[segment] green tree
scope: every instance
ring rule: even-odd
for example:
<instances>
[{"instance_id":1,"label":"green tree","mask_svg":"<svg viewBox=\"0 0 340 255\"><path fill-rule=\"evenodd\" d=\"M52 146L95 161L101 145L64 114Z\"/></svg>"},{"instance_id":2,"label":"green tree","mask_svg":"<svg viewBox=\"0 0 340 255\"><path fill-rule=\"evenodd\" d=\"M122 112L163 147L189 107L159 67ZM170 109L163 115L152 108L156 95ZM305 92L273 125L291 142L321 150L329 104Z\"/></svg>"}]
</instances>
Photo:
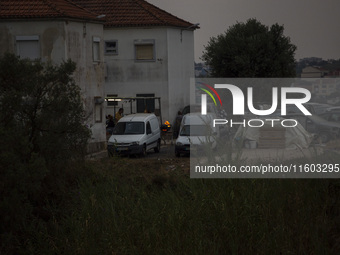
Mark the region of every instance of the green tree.
<instances>
[{"instance_id":1,"label":"green tree","mask_svg":"<svg viewBox=\"0 0 340 255\"><path fill-rule=\"evenodd\" d=\"M75 84L72 75L76 67L75 63L69 60L59 65L46 64L39 61L31 61L27 59L21 59L11 54L6 54L0 58L0 217L1 221L0 228L0 238L3 242L0 246L0 254L3 249L10 251L9 254L19 254L17 249L29 240L30 232L36 228L35 223L37 219L49 220L53 217L48 211L48 202L58 207L64 200L64 196L67 184L63 180L68 173L66 169L67 163L84 156L90 133L88 129L84 126L85 114L79 87Z\"/></svg>"},{"instance_id":2,"label":"green tree","mask_svg":"<svg viewBox=\"0 0 340 255\"><path fill-rule=\"evenodd\" d=\"M212 67L212 76L219 77L295 77L295 61L294 57L296 46L290 42L290 38L283 35L284 27L277 24L272 25L270 28L262 24L255 19L250 19L245 23L237 23L229 28L225 33L211 38L203 53L202 58L206 63Z\"/></svg>"},{"instance_id":3,"label":"green tree","mask_svg":"<svg viewBox=\"0 0 340 255\"><path fill-rule=\"evenodd\" d=\"M65 160L82 154L85 150L89 136L89 131L83 124L85 120L85 113L83 106L79 87L74 82L72 75L76 67L75 63L69 60L59 65L45 64L40 61L31 61L27 59L22 60L12 54L7 54L0 59L0 126L5 130L15 130L16 135L15 140L21 138L26 141L25 155L21 155L21 160L29 161L33 154L39 154L48 163L54 164L59 159Z\"/></svg>"}]
</instances>

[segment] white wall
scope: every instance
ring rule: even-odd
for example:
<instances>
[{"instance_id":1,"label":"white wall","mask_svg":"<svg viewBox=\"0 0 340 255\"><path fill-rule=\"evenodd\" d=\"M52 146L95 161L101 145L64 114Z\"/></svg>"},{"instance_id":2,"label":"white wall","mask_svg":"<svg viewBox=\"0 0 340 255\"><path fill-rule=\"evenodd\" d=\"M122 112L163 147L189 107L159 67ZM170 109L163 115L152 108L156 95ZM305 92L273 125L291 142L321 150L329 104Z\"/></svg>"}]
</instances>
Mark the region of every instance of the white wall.
<instances>
[{"instance_id":1,"label":"white wall","mask_svg":"<svg viewBox=\"0 0 340 255\"><path fill-rule=\"evenodd\" d=\"M153 94L157 97L161 97L161 104L163 123L166 119L172 122L176 115L177 111L189 103L189 87L190 77L194 77L194 66L193 31L183 31L182 43L180 40L180 29L158 27L160 28L151 27L153 28L136 28L104 29L104 40L118 40L118 55L106 55L105 58L107 70L106 87L106 94L116 94L119 96L131 97L137 94ZM156 60L151 62L135 62L134 40L150 39L155 40ZM113 114L114 109L109 107L106 110L106 114ZM129 104L124 104L124 108L128 108L125 112L130 113ZM123 103L119 103L120 108Z\"/></svg>"},{"instance_id":2,"label":"white wall","mask_svg":"<svg viewBox=\"0 0 340 255\"><path fill-rule=\"evenodd\" d=\"M184 106L188 105L190 102L190 78L194 78L194 33L193 31L174 29L168 28L168 44L169 64L168 68L169 72L169 93L170 107L171 113L170 112L171 119L169 120L173 121L176 115L178 110L182 110Z\"/></svg>"}]
</instances>

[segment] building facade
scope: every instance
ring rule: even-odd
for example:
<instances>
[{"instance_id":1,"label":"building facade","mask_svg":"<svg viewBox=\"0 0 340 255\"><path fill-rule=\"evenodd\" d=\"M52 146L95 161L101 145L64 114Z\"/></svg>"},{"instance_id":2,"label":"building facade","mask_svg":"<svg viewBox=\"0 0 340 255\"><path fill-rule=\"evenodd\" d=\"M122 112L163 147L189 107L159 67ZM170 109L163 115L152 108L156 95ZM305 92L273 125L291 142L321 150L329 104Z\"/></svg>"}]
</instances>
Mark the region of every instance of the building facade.
<instances>
[{"instance_id":1,"label":"building facade","mask_svg":"<svg viewBox=\"0 0 340 255\"><path fill-rule=\"evenodd\" d=\"M45 62L50 61L55 64L59 64L63 61L70 59L74 61L77 65L74 77L76 84L81 88L84 106L88 114L88 119L86 125L92 130L92 136L89 147L89 151L96 151L104 148L106 140L105 132L104 87L105 89L104 66L104 55L100 50L103 46L103 22L98 19L96 15L67 1L61 0L56 0L52 3L48 1L33 1L27 0L16 4L16 1L3 1L3 5L8 6L0 11L0 56L6 52L14 53L22 58L36 59L40 59ZM35 12L32 12L31 6L35 6Z\"/></svg>"},{"instance_id":2,"label":"building facade","mask_svg":"<svg viewBox=\"0 0 340 255\"><path fill-rule=\"evenodd\" d=\"M105 88L106 96L131 97L145 96L150 97L161 97L161 106L149 101L146 105L136 103L132 104L132 110L129 100L112 103L107 103L106 114L113 114L122 106L126 113L149 111L157 113L161 111L163 120L173 121L179 109L180 110L190 102L190 78L194 78L194 31L198 26L174 16L143 0L114 0L110 1L102 0L71 0L77 4L101 15L105 15L104 32L104 53L106 69Z\"/></svg>"},{"instance_id":3,"label":"building facade","mask_svg":"<svg viewBox=\"0 0 340 255\"><path fill-rule=\"evenodd\" d=\"M123 107L126 113L130 113L148 111L162 114L162 119L170 121L175 120L176 113L190 102L190 78L194 78L194 31L198 26L174 16L142 0L29 0L25 1L3 0L0 12L0 54L7 52L15 53L22 58L39 59L57 64L69 59L77 63L77 68L73 78L82 90L84 106L89 116L87 124L92 132L92 137L89 150L96 151L105 148L106 141L105 122L105 116L109 114L114 115L118 108ZM161 97L160 105L153 101L144 102L139 100L133 104L125 100L114 102L105 101L105 98L114 96L125 97Z\"/></svg>"}]
</instances>

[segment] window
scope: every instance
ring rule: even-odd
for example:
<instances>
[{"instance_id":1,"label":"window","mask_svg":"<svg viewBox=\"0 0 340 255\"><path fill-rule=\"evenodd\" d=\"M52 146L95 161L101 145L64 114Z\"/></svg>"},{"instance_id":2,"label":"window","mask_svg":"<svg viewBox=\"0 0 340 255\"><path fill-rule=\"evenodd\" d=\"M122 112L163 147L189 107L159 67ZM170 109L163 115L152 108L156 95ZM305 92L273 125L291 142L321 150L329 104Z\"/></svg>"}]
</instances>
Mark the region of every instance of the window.
<instances>
[{"instance_id":1,"label":"window","mask_svg":"<svg viewBox=\"0 0 340 255\"><path fill-rule=\"evenodd\" d=\"M28 58L33 60L41 57L40 53L39 36L16 36L16 39L17 53L20 58Z\"/></svg>"},{"instance_id":2,"label":"window","mask_svg":"<svg viewBox=\"0 0 340 255\"><path fill-rule=\"evenodd\" d=\"M152 133L151 128L150 122L147 122L146 126L146 130L147 134L151 134Z\"/></svg>"},{"instance_id":3,"label":"window","mask_svg":"<svg viewBox=\"0 0 340 255\"><path fill-rule=\"evenodd\" d=\"M101 123L102 121L102 112L101 99L103 98L99 97L94 97L95 103L95 122L97 123Z\"/></svg>"},{"instance_id":4,"label":"window","mask_svg":"<svg viewBox=\"0 0 340 255\"><path fill-rule=\"evenodd\" d=\"M144 122L141 122L132 121L128 122L118 122L113 131L113 134L119 135L123 135L140 134L144 134Z\"/></svg>"},{"instance_id":5,"label":"window","mask_svg":"<svg viewBox=\"0 0 340 255\"><path fill-rule=\"evenodd\" d=\"M106 41L105 44L105 54L110 55L117 55L118 53L118 41L116 40L112 41Z\"/></svg>"},{"instance_id":6,"label":"window","mask_svg":"<svg viewBox=\"0 0 340 255\"><path fill-rule=\"evenodd\" d=\"M97 123L101 123L102 121L102 110L101 105L97 105L96 103L95 108L95 122Z\"/></svg>"},{"instance_id":7,"label":"window","mask_svg":"<svg viewBox=\"0 0 340 255\"><path fill-rule=\"evenodd\" d=\"M118 99L107 99L107 106L118 106L118 101L121 101ZM118 97L118 95L116 94L108 94L107 97Z\"/></svg>"},{"instance_id":8,"label":"window","mask_svg":"<svg viewBox=\"0 0 340 255\"><path fill-rule=\"evenodd\" d=\"M155 53L154 40L136 40L134 41L135 49L135 59L138 61L154 61L155 59Z\"/></svg>"},{"instance_id":9,"label":"window","mask_svg":"<svg viewBox=\"0 0 340 255\"><path fill-rule=\"evenodd\" d=\"M93 37L93 61L97 61L96 62L100 61L100 38L98 37Z\"/></svg>"}]
</instances>

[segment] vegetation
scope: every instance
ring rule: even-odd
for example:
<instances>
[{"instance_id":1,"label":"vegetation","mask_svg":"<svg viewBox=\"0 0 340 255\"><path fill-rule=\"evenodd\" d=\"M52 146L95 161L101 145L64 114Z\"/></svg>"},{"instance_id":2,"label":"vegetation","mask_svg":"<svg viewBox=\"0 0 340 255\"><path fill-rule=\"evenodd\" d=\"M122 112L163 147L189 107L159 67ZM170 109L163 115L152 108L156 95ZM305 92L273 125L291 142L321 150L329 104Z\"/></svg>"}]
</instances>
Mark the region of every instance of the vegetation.
<instances>
[{"instance_id":1,"label":"vegetation","mask_svg":"<svg viewBox=\"0 0 340 255\"><path fill-rule=\"evenodd\" d=\"M189 179L189 158L171 159L154 159L108 158L95 161L83 161L82 152L89 132L81 125L84 114L80 105L79 91L72 81L71 75L75 65L70 61L54 67L37 62L32 63L7 54L0 62L1 99L0 180L0 254L306 254L335 254L339 247L338 235L340 214L339 207L340 182L335 180L229 179ZM338 163L339 154L329 155L329 162ZM314 161L324 159L315 157ZM66 109L57 105L62 104Z\"/></svg>"},{"instance_id":2,"label":"vegetation","mask_svg":"<svg viewBox=\"0 0 340 255\"><path fill-rule=\"evenodd\" d=\"M238 23L228 28L226 32L210 39L202 56L203 61L212 68L212 72L211 76L216 77L281 77L295 77L295 61L294 57L296 46L290 42L290 38L283 35L284 27L277 24L272 25L270 28L262 24L255 19L250 19L245 23Z\"/></svg>"},{"instance_id":3,"label":"vegetation","mask_svg":"<svg viewBox=\"0 0 340 255\"><path fill-rule=\"evenodd\" d=\"M36 154L42 157L46 164L53 165L58 161L75 157L83 154L89 137L89 130L83 125L85 118L85 114L79 88L75 83L72 76L76 66L74 62L68 61L56 66L49 64L44 64L40 61L21 60L17 57L7 53L0 61L0 91L1 95L0 108L0 126L2 134L9 139L15 138L15 141L4 143L1 149L3 152L10 153L24 161L28 162L33 159Z\"/></svg>"},{"instance_id":4,"label":"vegetation","mask_svg":"<svg viewBox=\"0 0 340 255\"><path fill-rule=\"evenodd\" d=\"M58 184L60 188L57 198L62 200L62 204L58 206L50 200L43 208L49 218L20 219L25 222L21 233L22 241L18 242L18 233L2 236L2 254L24 253L41 254L281 254L336 254L336 238L339 230L336 223L339 219L339 185L338 181L322 180L285 180L273 179L269 180L231 179L190 179L188 175L188 159L160 160L154 159L147 161L140 159L111 158L99 161L87 162L86 166L73 165Z\"/></svg>"},{"instance_id":5,"label":"vegetation","mask_svg":"<svg viewBox=\"0 0 340 255\"><path fill-rule=\"evenodd\" d=\"M63 167L72 160L83 157L90 131L83 125L85 115L82 106L79 87L75 85L72 76L75 69L75 63L68 61L57 66L49 64L44 64L40 61L22 60L12 54L6 54L0 58L0 193L0 214L1 224L0 228L1 250L8 250L11 255L15 250L16 246L21 246L26 242L30 242L29 237L40 222L51 219L52 215L47 211L47 206L55 206L60 211L62 202L62 192L67 192L65 187L60 187L64 183L59 183L66 173Z\"/></svg>"}]
</instances>

